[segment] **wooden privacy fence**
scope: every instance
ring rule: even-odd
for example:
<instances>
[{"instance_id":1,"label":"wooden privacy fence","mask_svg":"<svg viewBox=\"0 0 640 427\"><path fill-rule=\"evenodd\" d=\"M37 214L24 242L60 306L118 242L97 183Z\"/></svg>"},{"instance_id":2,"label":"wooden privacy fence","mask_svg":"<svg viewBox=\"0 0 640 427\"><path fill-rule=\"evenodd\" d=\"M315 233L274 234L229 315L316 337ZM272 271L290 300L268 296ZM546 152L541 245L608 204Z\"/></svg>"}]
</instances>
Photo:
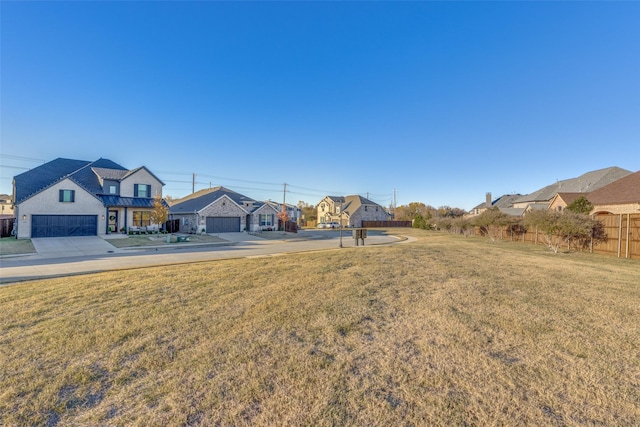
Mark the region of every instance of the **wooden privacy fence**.
<instances>
[{"instance_id":1,"label":"wooden privacy fence","mask_svg":"<svg viewBox=\"0 0 640 427\"><path fill-rule=\"evenodd\" d=\"M362 228L377 228L398 227L412 227L412 221L366 221L362 220Z\"/></svg>"},{"instance_id":2,"label":"wooden privacy fence","mask_svg":"<svg viewBox=\"0 0 640 427\"><path fill-rule=\"evenodd\" d=\"M640 214L615 214L601 213L595 215L594 218L602 223L607 237L607 241L598 243L593 245L592 252L602 254L633 259L640 260ZM512 229L505 227L498 233L498 238L504 240L517 241L534 244L547 244L543 233L536 230ZM479 227L475 227L474 231L474 235L481 236L486 236L486 231Z\"/></svg>"},{"instance_id":3,"label":"wooden privacy fence","mask_svg":"<svg viewBox=\"0 0 640 427\"><path fill-rule=\"evenodd\" d=\"M13 218L4 218L0 219L0 237L10 237L15 219Z\"/></svg>"}]
</instances>

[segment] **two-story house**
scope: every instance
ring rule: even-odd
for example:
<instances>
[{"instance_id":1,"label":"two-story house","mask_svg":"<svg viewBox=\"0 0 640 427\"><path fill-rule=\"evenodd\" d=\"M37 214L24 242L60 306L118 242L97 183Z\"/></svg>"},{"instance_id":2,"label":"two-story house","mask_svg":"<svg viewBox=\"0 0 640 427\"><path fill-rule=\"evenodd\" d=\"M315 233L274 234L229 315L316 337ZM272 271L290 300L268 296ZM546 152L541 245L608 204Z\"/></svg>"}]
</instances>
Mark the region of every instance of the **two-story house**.
<instances>
[{"instance_id":1,"label":"two-story house","mask_svg":"<svg viewBox=\"0 0 640 427\"><path fill-rule=\"evenodd\" d=\"M361 227L363 221L385 221L389 220L390 216L384 207L364 197L357 195L350 195L345 197L337 196L327 196L317 204L317 213L318 223L325 223L336 222L341 223L343 227Z\"/></svg>"},{"instance_id":2,"label":"two-story house","mask_svg":"<svg viewBox=\"0 0 640 427\"><path fill-rule=\"evenodd\" d=\"M103 235L112 232L126 231L130 226L151 226L151 214L155 195L162 196L163 182L144 166L130 170L108 159L88 161L58 158L14 177L13 184L15 201L14 206L17 228L16 238L80 236Z\"/></svg>"}]
</instances>

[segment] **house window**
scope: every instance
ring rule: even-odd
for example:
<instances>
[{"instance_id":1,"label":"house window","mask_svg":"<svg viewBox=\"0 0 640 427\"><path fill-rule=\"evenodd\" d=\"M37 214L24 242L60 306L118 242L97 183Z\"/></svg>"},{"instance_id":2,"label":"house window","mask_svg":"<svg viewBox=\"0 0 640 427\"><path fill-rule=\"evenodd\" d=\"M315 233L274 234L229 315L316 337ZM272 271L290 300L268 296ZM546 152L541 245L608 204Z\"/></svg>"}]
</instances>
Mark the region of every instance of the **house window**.
<instances>
[{"instance_id":1,"label":"house window","mask_svg":"<svg viewBox=\"0 0 640 427\"><path fill-rule=\"evenodd\" d=\"M325 210L325 204L322 204L321 207L322 212L326 211Z\"/></svg>"},{"instance_id":2,"label":"house window","mask_svg":"<svg viewBox=\"0 0 640 427\"><path fill-rule=\"evenodd\" d=\"M115 185L109 185L109 194L117 194L117 186Z\"/></svg>"},{"instance_id":3,"label":"house window","mask_svg":"<svg viewBox=\"0 0 640 427\"><path fill-rule=\"evenodd\" d=\"M368 211L368 208L365 204L364 209L366 211Z\"/></svg>"},{"instance_id":4,"label":"house window","mask_svg":"<svg viewBox=\"0 0 640 427\"><path fill-rule=\"evenodd\" d=\"M273 224L273 215L271 214L260 214L259 217L259 222L260 226L272 226Z\"/></svg>"},{"instance_id":5,"label":"house window","mask_svg":"<svg viewBox=\"0 0 640 427\"><path fill-rule=\"evenodd\" d=\"M147 198L151 197L151 185L139 184L134 184L134 197L142 197Z\"/></svg>"},{"instance_id":6,"label":"house window","mask_svg":"<svg viewBox=\"0 0 640 427\"><path fill-rule=\"evenodd\" d=\"M131 225L141 227L149 226L151 222L150 221L151 212L149 211L133 211L133 224Z\"/></svg>"},{"instance_id":7,"label":"house window","mask_svg":"<svg viewBox=\"0 0 640 427\"><path fill-rule=\"evenodd\" d=\"M75 190L59 190L59 201L62 202L75 202Z\"/></svg>"}]
</instances>

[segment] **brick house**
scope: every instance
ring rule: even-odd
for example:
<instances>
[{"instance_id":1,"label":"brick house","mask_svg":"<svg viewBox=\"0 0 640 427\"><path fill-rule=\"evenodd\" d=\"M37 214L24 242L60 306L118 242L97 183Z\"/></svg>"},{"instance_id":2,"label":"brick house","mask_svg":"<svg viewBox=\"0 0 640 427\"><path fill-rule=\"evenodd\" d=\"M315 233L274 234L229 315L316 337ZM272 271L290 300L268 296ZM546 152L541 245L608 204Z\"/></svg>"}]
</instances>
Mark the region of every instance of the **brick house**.
<instances>
[{"instance_id":1,"label":"brick house","mask_svg":"<svg viewBox=\"0 0 640 427\"><path fill-rule=\"evenodd\" d=\"M179 220L179 231L183 233L217 233L266 230L276 230L278 223L278 210L268 203L260 202L221 186L201 190L177 201L170 207L169 212L170 219Z\"/></svg>"}]
</instances>

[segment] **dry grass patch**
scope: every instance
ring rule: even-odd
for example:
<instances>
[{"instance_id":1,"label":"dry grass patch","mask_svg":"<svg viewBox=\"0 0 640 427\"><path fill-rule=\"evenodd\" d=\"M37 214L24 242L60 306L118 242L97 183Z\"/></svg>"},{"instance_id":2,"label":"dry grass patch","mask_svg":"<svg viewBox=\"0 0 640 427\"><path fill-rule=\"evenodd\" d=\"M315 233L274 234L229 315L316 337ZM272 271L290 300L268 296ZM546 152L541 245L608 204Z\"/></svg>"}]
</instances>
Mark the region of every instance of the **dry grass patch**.
<instances>
[{"instance_id":1,"label":"dry grass patch","mask_svg":"<svg viewBox=\"0 0 640 427\"><path fill-rule=\"evenodd\" d=\"M407 230L419 238L417 242L389 247L375 247L244 260L234 260L82 276L20 284L0 289L0 364L0 409L4 425L158 425L499 425L640 425L640 269L637 262L586 255L552 255L536 247L501 244Z\"/></svg>"}]
</instances>

